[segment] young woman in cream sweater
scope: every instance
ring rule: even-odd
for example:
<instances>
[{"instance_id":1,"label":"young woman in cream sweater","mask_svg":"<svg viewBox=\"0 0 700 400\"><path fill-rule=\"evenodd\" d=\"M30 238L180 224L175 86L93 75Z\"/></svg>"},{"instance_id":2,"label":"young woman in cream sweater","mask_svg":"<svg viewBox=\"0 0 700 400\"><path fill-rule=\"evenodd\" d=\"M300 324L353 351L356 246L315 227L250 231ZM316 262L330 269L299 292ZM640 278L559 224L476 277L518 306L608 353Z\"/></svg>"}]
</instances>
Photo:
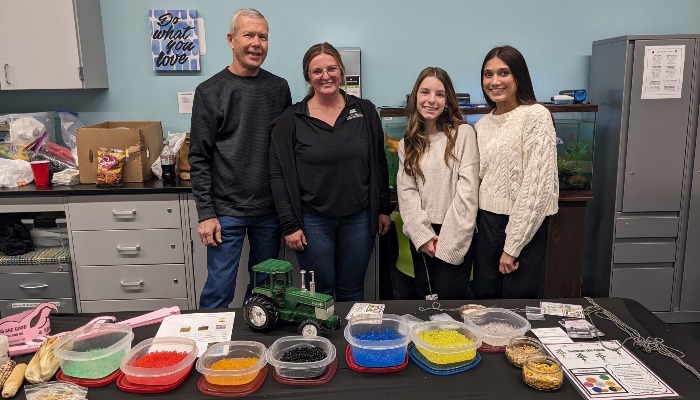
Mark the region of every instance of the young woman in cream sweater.
<instances>
[{"instance_id":1,"label":"young woman in cream sweater","mask_svg":"<svg viewBox=\"0 0 700 400\"><path fill-rule=\"evenodd\" d=\"M556 134L550 112L536 101L528 69L524 58L518 50L510 46L492 48L485 58L481 68L482 89L487 102L494 110L477 122L476 126L480 156L479 214L477 219L478 237L476 242L473 284L476 298L542 298L546 255L547 217L558 212L558 181L556 159Z\"/></svg>"},{"instance_id":2,"label":"young woman in cream sweater","mask_svg":"<svg viewBox=\"0 0 700 400\"><path fill-rule=\"evenodd\" d=\"M427 67L419 74L408 101L408 123L405 137L399 143L399 170L397 176L397 188L400 213L404 222L403 231L410 240L417 291L422 296L436 294L439 299L472 299L469 281L473 257L470 249L475 226L478 203L479 169L479 156L474 128L463 122L451 80L444 70L434 67Z\"/></svg>"}]
</instances>

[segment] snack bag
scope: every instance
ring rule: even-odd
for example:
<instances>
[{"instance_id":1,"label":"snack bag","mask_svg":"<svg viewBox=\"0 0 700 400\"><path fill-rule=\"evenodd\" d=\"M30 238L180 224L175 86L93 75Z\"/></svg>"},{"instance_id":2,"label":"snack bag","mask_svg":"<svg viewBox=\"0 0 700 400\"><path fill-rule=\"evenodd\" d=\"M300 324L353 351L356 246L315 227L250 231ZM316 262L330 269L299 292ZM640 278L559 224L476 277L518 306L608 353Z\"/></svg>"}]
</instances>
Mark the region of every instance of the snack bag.
<instances>
[{"instance_id":1,"label":"snack bag","mask_svg":"<svg viewBox=\"0 0 700 400\"><path fill-rule=\"evenodd\" d=\"M122 186L122 172L126 155L124 150L100 148L98 151L98 163L96 183L97 186Z\"/></svg>"},{"instance_id":2,"label":"snack bag","mask_svg":"<svg viewBox=\"0 0 700 400\"><path fill-rule=\"evenodd\" d=\"M29 162L30 156L26 149L24 145L19 144L5 143L0 143L0 158L11 159L17 159L27 161Z\"/></svg>"}]
</instances>

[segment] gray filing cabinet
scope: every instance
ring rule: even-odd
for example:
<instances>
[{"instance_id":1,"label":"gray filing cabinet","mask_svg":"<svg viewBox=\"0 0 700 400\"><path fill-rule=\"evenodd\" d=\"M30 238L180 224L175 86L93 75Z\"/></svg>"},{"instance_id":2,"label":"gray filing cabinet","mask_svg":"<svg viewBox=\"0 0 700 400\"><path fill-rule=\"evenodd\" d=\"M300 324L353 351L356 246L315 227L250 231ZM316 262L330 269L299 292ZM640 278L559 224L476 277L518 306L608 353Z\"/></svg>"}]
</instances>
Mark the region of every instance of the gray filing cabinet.
<instances>
[{"instance_id":1,"label":"gray filing cabinet","mask_svg":"<svg viewBox=\"0 0 700 400\"><path fill-rule=\"evenodd\" d=\"M697 289L700 282L700 239L700 144L696 137L695 144L694 162L691 171L692 181L687 230L687 235L684 259L685 263L683 271L679 310L685 315L684 320L700 321L700 290Z\"/></svg>"},{"instance_id":2,"label":"gray filing cabinet","mask_svg":"<svg viewBox=\"0 0 700 400\"><path fill-rule=\"evenodd\" d=\"M699 89L698 75L700 35L667 35L663 36L627 36L593 42L589 100L600 105L596 121L596 141L594 150L593 201L588 206L584 260L584 294L595 296L615 296L635 299L668 320L674 319L670 314L681 311L682 286L698 284L697 263L685 263L686 235L688 228L688 210L691 199L690 178L698 120ZM664 60L674 66L660 71L664 74L683 70L680 98L642 99L643 76L658 79L652 46L681 46L684 50L684 59L670 57ZM700 297L696 303L700 311Z\"/></svg>"},{"instance_id":3,"label":"gray filing cabinet","mask_svg":"<svg viewBox=\"0 0 700 400\"><path fill-rule=\"evenodd\" d=\"M189 236L183 228L179 194L159 194L137 195L124 195L96 196L68 196L69 228L71 232L75 279L81 312L138 311L147 311L170 306L178 306L182 309L190 309L191 269L186 268L185 243Z\"/></svg>"}]
</instances>

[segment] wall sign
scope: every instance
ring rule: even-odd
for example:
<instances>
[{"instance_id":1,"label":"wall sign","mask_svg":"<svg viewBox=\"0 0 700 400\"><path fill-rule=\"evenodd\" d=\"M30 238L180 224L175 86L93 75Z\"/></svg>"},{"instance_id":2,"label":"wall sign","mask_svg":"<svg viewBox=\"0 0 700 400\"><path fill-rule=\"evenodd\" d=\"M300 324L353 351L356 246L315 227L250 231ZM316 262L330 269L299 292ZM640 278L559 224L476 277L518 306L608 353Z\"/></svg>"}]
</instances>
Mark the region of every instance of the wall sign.
<instances>
[{"instance_id":1,"label":"wall sign","mask_svg":"<svg viewBox=\"0 0 700 400\"><path fill-rule=\"evenodd\" d=\"M199 38L197 32L197 10L149 10L149 18L153 67L155 71L200 71L200 63Z\"/></svg>"}]
</instances>

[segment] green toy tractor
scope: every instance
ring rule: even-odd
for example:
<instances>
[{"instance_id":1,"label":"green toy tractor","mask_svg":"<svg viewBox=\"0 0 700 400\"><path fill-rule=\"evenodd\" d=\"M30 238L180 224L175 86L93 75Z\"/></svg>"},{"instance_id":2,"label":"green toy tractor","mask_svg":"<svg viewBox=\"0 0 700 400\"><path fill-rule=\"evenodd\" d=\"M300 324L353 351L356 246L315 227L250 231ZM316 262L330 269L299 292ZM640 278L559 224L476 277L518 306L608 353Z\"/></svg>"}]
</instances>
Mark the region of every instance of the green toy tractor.
<instances>
[{"instance_id":1,"label":"green toy tractor","mask_svg":"<svg viewBox=\"0 0 700 400\"><path fill-rule=\"evenodd\" d=\"M305 271L302 271L302 288L293 287L292 272L293 267L290 262L281 260L269 259L253 267L254 278L252 282L257 282L257 273L263 273L268 274L269 280L261 285L256 284L252 291L253 295L245 304L243 309L244 319L251 329L257 332L267 332L277 324L278 320L289 322L302 321L299 326L298 332L305 336L314 336L326 329L339 329L340 321L339 317L334 310L334 300L332 296L315 292L315 283L312 275L309 290L305 289L304 278Z\"/></svg>"}]
</instances>

